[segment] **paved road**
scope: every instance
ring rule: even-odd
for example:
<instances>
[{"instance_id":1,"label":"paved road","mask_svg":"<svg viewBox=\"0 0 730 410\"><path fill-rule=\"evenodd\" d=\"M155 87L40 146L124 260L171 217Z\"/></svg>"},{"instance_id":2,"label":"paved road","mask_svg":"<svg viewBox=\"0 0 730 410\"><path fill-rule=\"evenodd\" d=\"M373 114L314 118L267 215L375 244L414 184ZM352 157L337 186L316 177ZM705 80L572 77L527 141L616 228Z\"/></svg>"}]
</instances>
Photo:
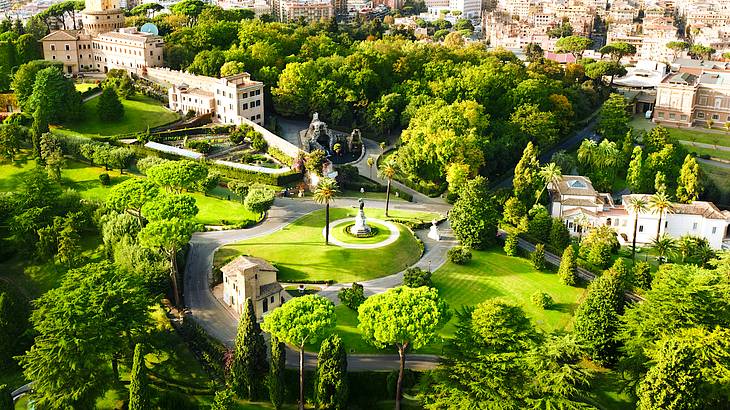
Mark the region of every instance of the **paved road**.
<instances>
[{"instance_id":1,"label":"paved road","mask_svg":"<svg viewBox=\"0 0 730 410\"><path fill-rule=\"evenodd\" d=\"M209 286L209 279L215 251L223 245L270 234L280 229L304 215L323 207L309 200L278 198L263 223L249 229L203 232L194 234L190 242L190 249L188 254L184 279L184 302L191 316L212 336L231 347L235 338L237 319L212 293ZM419 237L424 241L426 252L415 266L435 269L444 262L447 250L455 243L449 226L445 222L441 228L444 240L437 242L426 237L427 232L418 232ZM351 370L390 370L398 367L398 356L394 355L348 355L348 365ZM402 273L363 282L367 295L375 294L400 284L402 280ZM445 205L406 203L399 202L391 205L396 208L420 211L435 211L445 213L449 207ZM439 357L427 355L413 355L406 364L413 369L434 368ZM322 290L322 294L337 303L337 291L345 285L332 285ZM357 200L350 198L336 199L334 206L340 207L357 207ZM294 367L298 366L298 354L290 350L287 355L287 363ZM369 207L384 207L384 200L368 200ZM312 367L316 361L316 354L307 354L304 359Z\"/></svg>"},{"instance_id":2,"label":"paved road","mask_svg":"<svg viewBox=\"0 0 730 410\"><path fill-rule=\"evenodd\" d=\"M730 169L730 163L723 162L710 159L705 159L697 157L696 160L700 163L720 168L729 169Z\"/></svg>"}]
</instances>

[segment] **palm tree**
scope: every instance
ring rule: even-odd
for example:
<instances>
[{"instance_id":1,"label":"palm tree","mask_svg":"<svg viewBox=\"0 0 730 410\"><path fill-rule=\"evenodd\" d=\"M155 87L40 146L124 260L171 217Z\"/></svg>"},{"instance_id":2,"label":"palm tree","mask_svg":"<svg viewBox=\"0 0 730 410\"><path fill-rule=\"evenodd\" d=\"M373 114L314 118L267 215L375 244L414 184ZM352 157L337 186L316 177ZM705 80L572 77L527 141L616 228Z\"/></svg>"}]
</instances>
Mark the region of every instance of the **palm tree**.
<instances>
[{"instance_id":1,"label":"palm tree","mask_svg":"<svg viewBox=\"0 0 730 410\"><path fill-rule=\"evenodd\" d=\"M672 203L668 195L664 192L660 191L651 196L649 200L649 205L653 213L658 213L659 217L656 235L656 240L659 241L663 212L672 213L674 210Z\"/></svg>"},{"instance_id":2,"label":"palm tree","mask_svg":"<svg viewBox=\"0 0 730 410\"><path fill-rule=\"evenodd\" d=\"M395 162L389 160L382 165L379 171L379 176L382 178L387 179L386 199L385 212L385 216L388 217L390 192L392 179L394 178L397 173L397 168Z\"/></svg>"},{"instance_id":3,"label":"palm tree","mask_svg":"<svg viewBox=\"0 0 730 410\"><path fill-rule=\"evenodd\" d=\"M329 210L330 202L333 201L338 192L338 186L335 180L331 178L324 178L319 181L313 195L313 199L318 203L325 204L326 213L325 228L325 244L328 245L329 233Z\"/></svg>"},{"instance_id":4,"label":"palm tree","mask_svg":"<svg viewBox=\"0 0 730 410\"><path fill-rule=\"evenodd\" d=\"M629 200L627 206L630 211L634 213L634 222L632 242L632 260L635 260L636 246L636 236L638 224L638 218L640 213L647 212L648 208L648 203L643 196L632 196Z\"/></svg>"},{"instance_id":5,"label":"palm tree","mask_svg":"<svg viewBox=\"0 0 730 410\"><path fill-rule=\"evenodd\" d=\"M677 242L677 249L681 256L681 262L684 263L687 257L692 253L695 248L696 244L696 239L689 235L681 236Z\"/></svg>"},{"instance_id":6,"label":"palm tree","mask_svg":"<svg viewBox=\"0 0 730 410\"><path fill-rule=\"evenodd\" d=\"M544 183L536 197L535 205L537 205L544 191L550 182L556 179L560 179L562 176L561 170L559 166L553 162L552 162L540 168L539 174L543 179Z\"/></svg>"},{"instance_id":7,"label":"palm tree","mask_svg":"<svg viewBox=\"0 0 730 410\"><path fill-rule=\"evenodd\" d=\"M665 234L653 240L652 246L657 253L660 261L667 260L676 253L677 249L677 244L675 240L671 237Z\"/></svg>"}]
</instances>

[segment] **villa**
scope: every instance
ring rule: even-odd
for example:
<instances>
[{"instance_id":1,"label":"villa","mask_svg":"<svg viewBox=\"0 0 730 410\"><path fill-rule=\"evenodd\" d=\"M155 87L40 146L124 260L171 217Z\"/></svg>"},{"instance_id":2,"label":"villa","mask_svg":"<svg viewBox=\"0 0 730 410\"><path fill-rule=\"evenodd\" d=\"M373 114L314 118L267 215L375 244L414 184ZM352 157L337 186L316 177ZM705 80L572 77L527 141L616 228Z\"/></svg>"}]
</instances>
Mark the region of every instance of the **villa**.
<instances>
[{"instance_id":1,"label":"villa","mask_svg":"<svg viewBox=\"0 0 730 410\"><path fill-rule=\"evenodd\" d=\"M263 259L252 257L239 256L221 268L223 275L223 302L238 314L242 314L245 307L246 298L252 298L256 317L260 321L266 313L281 305L284 300L282 296L283 289L277 280L277 269Z\"/></svg>"},{"instance_id":2,"label":"villa","mask_svg":"<svg viewBox=\"0 0 730 410\"><path fill-rule=\"evenodd\" d=\"M566 224L571 235L579 235L586 227L606 225L611 226L616 230L620 244L632 243L635 213L623 205L616 204L610 194L597 192L588 177L567 175L549 184L550 202L550 211L553 217L559 218ZM685 234L706 238L713 249L721 249L730 246L730 234L727 229L730 224L730 211L721 211L711 202L695 201L690 204L672 203L672 211L661 214L661 227L659 226L660 214L652 210L639 213L637 227L636 240L637 244L650 244L656 237L658 232L677 239ZM622 203L627 204L632 196L644 197L648 202L650 195L640 194L622 195Z\"/></svg>"}]
</instances>

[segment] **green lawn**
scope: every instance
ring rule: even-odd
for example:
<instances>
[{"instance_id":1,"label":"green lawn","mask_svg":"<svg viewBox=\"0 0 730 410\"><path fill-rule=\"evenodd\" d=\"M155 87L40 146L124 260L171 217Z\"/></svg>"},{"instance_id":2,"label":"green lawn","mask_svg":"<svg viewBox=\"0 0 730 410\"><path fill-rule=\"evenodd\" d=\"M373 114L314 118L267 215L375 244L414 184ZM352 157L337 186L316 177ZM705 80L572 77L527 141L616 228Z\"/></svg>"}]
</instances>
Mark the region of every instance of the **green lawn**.
<instances>
[{"instance_id":1,"label":"green lawn","mask_svg":"<svg viewBox=\"0 0 730 410\"><path fill-rule=\"evenodd\" d=\"M90 89L97 87L97 84L93 83L77 83L76 82L75 87L77 91L82 93Z\"/></svg>"},{"instance_id":2,"label":"green lawn","mask_svg":"<svg viewBox=\"0 0 730 410\"><path fill-rule=\"evenodd\" d=\"M722 159L730 161L730 151L719 150L712 148L707 148L699 147L687 144L683 144L689 152L695 152L698 156L703 155L709 155L710 157Z\"/></svg>"},{"instance_id":3,"label":"green lawn","mask_svg":"<svg viewBox=\"0 0 730 410\"><path fill-rule=\"evenodd\" d=\"M105 171L103 167L97 167L73 160L66 160L65 166L62 170L62 181L64 187L74 189L85 199L101 201L105 199L111 187L129 178L139 177L128 172L122 175L118 171ZM195 220L200 223L208 225L233 225L250 221L256 221L260 219L260 215L253 213L239 202L234 200L230 201L211 196L206 196L201 193L193 193L200 211ZM12 192L16 190L22 180L24 173L29 171L36 163L25 156L13 163L0 163L0 192ZM103 173L108 173L111 178L111 186L102 186L98 176ZM223 191L216 193L223 198Z\"/></svg>"},{"instance_id":4,"label":"green lawn","mask_svg":"<svg viewBox=\"0 0 730 410\"><path fill-rule=\"evenodd\" d=\"M83 104L84 118L76 123L67 124L54 128L54 132L65 135L69 135L89 137L97 135L108 136L142 131L176 121L180 116L169 110L158 101L145 96L137 95L127 100L122 100L125 110L124 117L118 122L105 122L98 117L97 108L98 98L94 98Z\"/></svg>"},{"instance_id":5,"label":"green lawn","mask_svg":"<svg viewBox=\"0 0 730 410\"><path fill-rule=\"evenodd\" d=\"M215 266L221 266L223 262L238 255L246 254L263 258L275 264L279 270L278 280L294 282L300 280L333 280L337 282L349 282L366 280L384 276L398 272L410 266L419 259L421 251L418 243L406 227L400 226L401 234L397 241L390 245L375 249L346 249L333 245L325 246L322 231L324 224L324 210L319 210L303 217L279 231L262 238L257 238L221 248L215 255ZM428 221L436 215L425 213L416 213L394 210L390 214L395 218L416 218ZM356 210L350 209L335 208L330 211L331 221L355 215ZM366 209L366 217L384 218L383 211L379 209Z\"/></svg>"},{"instance_id":6,"label":"green lawn","mask_svg":"<svg viewBox=\"0 0 730 410\"><path fill-rule=\"evenodd\" d=\"M703 143L708 144L715 145L730 146L730 134L724 132L719 130L715 132L705 130L699 127L687 128L675 128L665 126L671 135L680 140ZM636 130L649 130L658 125L640 116L635 116L629 124Z\"/></svg>"}]
</instances>

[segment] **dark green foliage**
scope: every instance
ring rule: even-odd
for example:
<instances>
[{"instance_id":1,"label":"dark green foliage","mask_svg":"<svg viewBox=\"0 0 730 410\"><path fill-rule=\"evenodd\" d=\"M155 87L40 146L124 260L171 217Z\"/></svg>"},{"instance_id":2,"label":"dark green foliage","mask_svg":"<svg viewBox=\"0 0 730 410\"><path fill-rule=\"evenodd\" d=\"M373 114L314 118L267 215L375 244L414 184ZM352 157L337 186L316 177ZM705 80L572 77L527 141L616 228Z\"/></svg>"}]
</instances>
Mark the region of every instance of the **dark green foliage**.
<instances>
[{"instance_id":1,"label":"dark green foliage","mask_svg":"<svg viewBox=\"0 0 730 410\"><path fill-rule=\"evenodd\" d=\"M568 246L563 253L558 271L558 275L562 283L570 286L574 286L578 283L577 270L577 258L573 246Z\"/></svg>"},{"instance_id":2,"label":"dark green foliage","mask_svg":"<svg viewBox=\"0 0 730 410\"><path fill-rule=\"evenodd\" d=\"M611 271L607 272L596 278L589 286L586 298L577 309L575 315L575 331L580 340L584 343L591 358L601 364L610 364L615 362L618 357L618 346L617 336L620 316L623 312L623 284L620 277Z\"/></svg>"},{"instance_id":3,"label":"dark green foliage","mask_svg":"<svg viewBox=\"0 0 730 410\"><path fill-rule=\"evenodd\" d=\"M286 355L285 344L277 339L275 336L272 336L270 344L271 348L270 353L270 364L269 373L267 379L267 384L270 400L276 410L281 410L285 396L285 373Z\"/></svg>"},{"instance_id":4,"label":"dark green foliage","mask_svg":"<svg viewBox=\"0 0 730 410\"><path fill-rule=\"evenodd\" d=\"M220 391L216 392L211 410L231 410L235 409L234 392L230 389L225 389Z\"/></svg>"},{"instance_id":5,"label":"dark green foliage","mask_svg":"<svg viewBox=\"0 0 730 410\"><path fill-rule=\"evenodd\" d=\"M347 381L347 356L345 348L341 338L336 335L332 335L323 341L320 348L318 359L316 385L316 395L318 407L322 409L335 409L339 410L347 408L348 392L349 389Z\"/></svg>"},{"instance_id":6,"label":"dark green foliage","mask_svg":"<svg viewBox=\"0 0 730 410\"><path fill-rule=\"evenodd\" d=\"M530 258L533 265L535 269L541 271L546 269L545 252L545 248L544 244L536 244L535 249L531 254Z\"/></svg>"},{"instance_id":7,"label":"dark green foliage","mask_svg":"<svg viewBox=\"0 0 730 410\"><path fill-rule=\"evenodd\" d=\"M546 243L551 239L551 227L553 220L545 208L541 206L539 206L530 211L530 218L528 226L528 234L533 238L541 242Z\"/></svg>"},{"instance_id":8,"label":"dark green foliage","mask_svg":"<svg viewBox=\"0 0 730 410\"><path fill-rule=\"evenodd\" d=\"M102 121L119 121L124 115L124 107L121 102L115 88L111 87L106 87L98 98L97 113L99 117Z\"/></svg>"},{"instance_id":9,"label":"dark green foliage","mask_svg":"<svg viewBox=\"0 0 730 410\"><path fill-rule=\"evenodd\" d=\"M33 112L29 101L33 92L33 88L38 72L49 67L57 67L62 70L63 64L59 62L49 61L39 59L21 65L15 73L13 78L12 87L16 95L17 100L22 110L26 112Z\"/></svg>"},{"instance_id":10,"label":"dark green foliage","mask_svg":"<svg viewBox=\"0 0 730 410\"><path fill-rule=\"evenodd\" d=\"M11 394L12 391L10 387L4 384L0 385L0 410L15 410L15 406Z\"/></svg>"},{"instance_id":11,"label":"dark green foliage","mask_svg":"<svg viewBox=\"0 0 730 410\"><path fill-rule=\"evenodd\" d=\"M230 383L236 394L240 397L255 401L263 397L264 393L264 383L268 368L266 357L265 345L261 329L257 321L252 300L248 298L238 324L238 331L235 342L234 358L230 370Z\"/></svg>"},{"instance_id":12,"label":"dark green foliage","mask_svg":"<svg viewBox=\"0 0 730 410\"><path fill-rule=\"evenodd\" d=\"M114 88L118 96L123 99L127 99L134 95L134 85L127 71L123 69L111 69L107 74L106 79L102 81L101 86L103 88Z\"/></svg>"},{"instance_id":13,"label":"dark green foliage","mask_svg":"<svg viewBox=\"0 0 730 410\"><path fill-rule=\"evenodd\" d=\"M27 333L29 325L28 320L30 313L28 303L8 292L4 292L0 286L0 365L4 367L9 367L15 362L12 358L16 355L21 354L28 346L29 338Z\"/></svg>"},{"instance_id":14,"label":"dark green foliage","mask_svg":"<svg viewBox=\"0 0 730 410\"><path fill-rule=\"evenodd\" d=\"M496 241L496 236L498 215L487 189L486 179L478 175L467 182L460 192L460 196L449 214L449 219L455 235L462 245L475 249L480 249Z\"/></svg>"},{"instance_id":15,"label":"dark green foliage","mask_svg":"<svg viewBox=\"0 0 730 410\"><path fill-rule=\"evenodd\" d=\"M255 213L263 213L269 210L269 208L273 205L274 199L274 194L271 190L264 188L254 188L249 190L244 201L246 208Z\"/></svg>"},{"instance_id":16,"label":"dark green foliage","mask_svg":"<svg viewBox=\"0 0 730 410\"><path fill-rule=\"evenodd\" d=\"M28 102L28 112L34 112L39 109L44 113L49 123L55 123L71 121L79 119L81 115L81 101L80 96L71 80L65 78L62 73L57 67L53 67L45 68L37 72L33 86L33 90Z\"/></svg>"},{"instance_id":17,"label":"dark green foliage","mask_svg":"<svg viewBox=\"0 0 730 410\"><path fill-rule=\"evenodd\" d=\"M205 140L187 140L185 143L185 147L194 150L203 154L207 154L211 152L214 146L209 142Z\"/></svg>"},{"instance_id":18,"label":"dark green foliage","mask_svg":"<svg viewBox=\"0 0 730 410\"><path fill-rule=\"evenodd\" d=\"M110 185L111 181L111 179L108 173L103 173L99 175L99 178L101 185L106 186Z\"/></svg>"},{"instance_id":19,"label":"dark green foliage","mask_svg":"<svg viewBox=\"0 0 730 410\"><path fill-rule=\"evenodd\" d=\"M563 221L558 218L554 218L551 225L550 233L549 242L552 247L558 251L562 251L571 244L571 239L570 234L566 226Z\"/></svg>"},{"instance_id":20,"label":"dark green foliage","mask_svg":"<svg viewBox=\"0 0 730 410\"><path fill-rule=\"evenodd\" d=\"M635 263L633 270L634 285L640 289L649 290L651 287L652 278L650 266L648 262L640 262Z\"/></svg>"},{"instance_id":21,"label":"dark green foliage","mask_svg":"<svg viewBox=\"0 0 730 410\"><path fill-rule=\"evenodd\" d=\"M456 264L463 265L468 264L472 257L472 254L470 249L466 247L460 246L456 246L449 249L448 254L448 258L451 262Z\"/></svg>"},{"instance_id":22,"label":"dark green foliage","mask_svg":"<svg viewBox=\"0 0 730 410\"><path fill-rule=\"evenodd\" d=\"M580 256L585 259L590 263L600 268L607 268L611 261L611 254L619 249L620 246L616 237L615 231L610 227L605 225L596 228L592 228L584 238L580 244Z\"/></svg>"},{"instance_id":23,"label":"dark green foliage","mask_svg":"<svg viewBox=\"0 0 730 410\"><path fill-rule=\"evenodd\" d=\"M150 400L147 376L147 370L145 362L145 354L142 345L138 343L135 347L130 377L129 390L129 399L128 410L147 410L150 406Z\"/></svg>"},{"instance_id":24,"label":"dark green foliage","mask_svg":"<svg viewBox=\"0 0 730 410\"><path fill-rule=\"evenodd\" d=\"M357 311L358 307L365 301L366 297L364 294L364 288L362 284L354 282L350 288L343 288L338 292L338 297L342 304L355 311Z\"/></svg>"},{"instance_id":25,"label":"dark green foliage","mask_svg":"<svg viewBox=\"0 0 730 410\"><path fill-rule=\"evenodd\" d=\"M543 309L550 309L554 305L554 301L552 297L548 294L544 292L539 291L531 294L531 300L533 304Z\"/></svg>"},{"instance_id":26,"label":"dark green foliage","mask_svg":"<svg viewBox=\"0 0 730 410\"><path fill-rule=\"evenodd\" d=\"M432 273L428 271L421 269L417 267L411 267L404 272L403 281L403 285L410 287L417 287L426 286L431 287L432 283L431 279Z\"/></svg>"},{"instance_id":27,"label":"dark green foliage","mask_svg":"<svg viewBox=\"0 0 730 410\"><path fill-rule=\"evenodd\" d=\"M621 141L629 130L629 125L630 117L628 112L627 103L624 97L620 94L615 93L610 95L608 99L601 109L597 126L598 133L610 141Z\"/></svg>"},{"instance_id":28,"label":"dark green foliage","mask_svg":"<svg viewBox=\"0 0 730 410\"><path fill-rule=\"evenodd\" d=\"M518 252L518 239L517 235L512 234L508 234L505 239L504 252L509 256L517 256Z\"/></svg>"}]
</instances>

